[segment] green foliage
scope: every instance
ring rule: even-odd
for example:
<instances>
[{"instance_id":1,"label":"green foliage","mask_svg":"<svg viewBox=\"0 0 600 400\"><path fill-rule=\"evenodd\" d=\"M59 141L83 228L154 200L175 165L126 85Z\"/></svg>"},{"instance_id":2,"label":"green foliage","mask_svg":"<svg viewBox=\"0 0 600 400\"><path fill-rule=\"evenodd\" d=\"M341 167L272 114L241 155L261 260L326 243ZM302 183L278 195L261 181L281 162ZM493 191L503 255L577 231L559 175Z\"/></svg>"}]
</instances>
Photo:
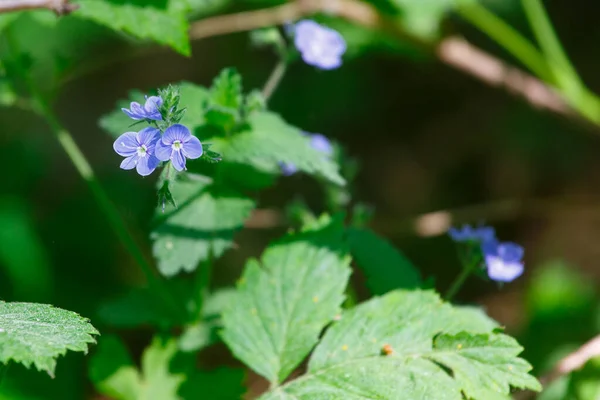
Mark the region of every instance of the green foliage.
<instances>
[{"instance_id":1,"label":"green foliage","mask_svg":"<svg viewBox=\"0 0 600 400\"><path fill-rule=\"evenodd\" d=\"M359 267L363 269L367 277L367 285L373 294L378 295L384 294L393 289L404 288L408 289L420 287L422 283L420 275L416 268L398 249L394 248L391 244L368 229L349 228L347 233L352 256L356 261Z\"/></svg>"},{"instance_id":2,"label":"green foliage","mask_svg":"<svg viewBox=\"0 0 600 400\"><path fill-rule=\"evenodd\" d=\"M189 180L183 178L172 183L171 192L178 205L177 209L171 205L166 206L165 216L153 231L151 236L154 241L153 252L158 261L158 267L161 273L166 276L172 276L182 271L192 272L197 268L198 263L211 257L218 257L233 245L234 234L241 228L255 206L253 200L231 189L199 181ZM162 210L159 206L158 214L162 218Z\"/></svg>"},{"instance_id":3,"label":"green foliage","mask_svg":"<svg viewBox=\"0 0 600 400\"><path fill-rule=\"evenodd\" d=\"M221 153L225 161L232 163L246 164L258 170L274 174L279 172L279 163L283 162L293 164L300 170L312 175L321 176L333 183L341 185L346 183L339 173L337 164L310 146L308 138L301 134L299 129L288 124L276 114L269 112L256 112L247 118L248 128L228 138L215 138L213 141L215 149Z\"/></svg>"},{"instance_id":4,"label":"green foliage","mask_svg":"<svg viewBox=\"0 0 600 400\"><path fill-rule=\"evenodd\" d=\"M33 364L40 371L45 370L51 377L54 373L57 357L66 354L67 350L87 352L89 343L95 343L94 336L99 333L86 319L73 312L57 308L50 305L30 303L9 303L0 301L0 362L5 364L12 360L28 367Z\"/></svg>"},{"instance_id":5,"label":"green foliage","mask_svg":"<svg viewBox=\"0 0 600 400\"><path fill-rule=\"evenodd\" d=\"M126 349L120 340L113 336L108 336L101 339L96 353L92 358L90 369L90 377L98 390L102 393L119 400L149 400L153 399L170 400L175 400L179 399L177 392L185 379L185 373L174 373L170 371L170 364L177 351L177 344L175 340L164 342L156 336L142 355L141 370L135 367Z\"/></svg>"},{"instance_id":6,"label":"green foliage","mask_svg":"<svg viewBox=\"0 0 600 400\"><path fill-rule=\"evenodd\" d=\"M260 261L249 260L239 283L237 295L223 316L224 325L223 338L236 356L272 383L281 383L298 366L317 342L321 331L339 312L343 297L343 292L350 274L349 260L343 238L343 229L338 220L331 225L317 231L309 231L289 235L282 240L271 245L265 252Z\"/></svg>"},{"instance_id":7,"label":"green foliage","mask_svg":"<svg viewBox=\"0 0 600 400\"><path fill-rule=\"evenodd\" d=\"M211 371L196 371L190 375L182 387L180 392L183 399L232 400L242 399L246 389L243 384L245 376L244 371L240 369L222 368Z\"/></svg>"},{"instance_id":8,"label":"green foliage","mask_svg":"<svg viewBox=\"0 0 600 400\"><path fill-rule=\"evenodd\" d=\"M115 30L125 32L141 39L150 39L160 44L167 45L184 55L190 55L190 46L187 32L189 28L187 21L183 15L178 13L171 13L151 7L144 7L128 4L116 4L101 0L84 0L79 3L80 8L71 15L78 17L91 20Z\"/></svg>"},{"instance_id":9,"label":"green foliage","mask_svg":"<svg viewBox=\"0 0 600 400\"><path fill-rule=\"evenodd\" d=\"M329 328L311 356L306 374L264 395L261 399L320 399L325 394L330 398L342 398L352 400L379 398L386 399L396 398L399 392L406 399L424 398L461 400L464 394L469 398L486 400L491 399L507 399L511 387L541 390L538 381L527 373L531 368L525 361L517 357L522 349L515 340L491 328L487 318L474 318L475 314L462 315L464 310L443 303L434 292L397 290L366 302L342 314L341 319Z\"/></svg>"}]
</instances>

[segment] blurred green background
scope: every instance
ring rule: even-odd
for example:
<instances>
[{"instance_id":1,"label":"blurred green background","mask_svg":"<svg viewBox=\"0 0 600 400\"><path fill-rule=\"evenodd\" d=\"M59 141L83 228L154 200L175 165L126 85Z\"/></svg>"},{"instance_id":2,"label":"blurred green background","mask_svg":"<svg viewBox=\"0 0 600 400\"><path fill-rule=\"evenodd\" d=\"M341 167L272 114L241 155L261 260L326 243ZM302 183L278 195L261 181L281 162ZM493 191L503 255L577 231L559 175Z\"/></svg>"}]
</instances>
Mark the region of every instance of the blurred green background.
<instances>
[{"instance_id":1,"label":"blurred green background","mask_svg":"<svg viewBox=\"0 0 600 400\"><path fill-rule=\"evenodd\" d=\"M428 276L435 277L436 289L445 290L460 268L452 244L442 231L448 223L487 223L496 226L500 238L525 246L526 275L503 287L470 278L457 301L480 304L523 343L526 357L540 373L562 355L600 332L597 289L600 275L600 128L587 128L569 118L538 109L501 89L493 88L396 39L382 37L334 19L325 18L345 35L350 47L342 68L333 72L320 71L301 63L293 64L269 104L292 125L336 139L360 164L354 199L374 206L373 228L397 245ZM144 280L133 262L114 235L87 188L42 120L13 101L10 92L2 92L0 115L0 159L4 164L0 187L0 297L7 301L34 301L54 304L89 317L102 333L112 332L95 318L100 304ZM246 32L192 41L192 57L183 57L166 48L144 44L96 24L69 17L59 18L45 11L20 16L11 29L22 51L30 53L35 79L49 91L56 85L55 109L95 169L96 174L150 258L148 230L156 202L155 175L145 178L119 169L120 157L112 150L112 139L96 123L134 88L147 92L169 83L184 80L207 86L223 67L234 66L243 75L245 89L261 88L278 59L270 50L253 48ZM545 3L561 40L587 86L600 93L599 2L552 0ZM0 399L70 399L95 398L86 377L84 356L72 353L59 362L55 379L14 365L0 387ZM286 229L282 227L243 230L237 237L238 248L229 252L219 264L213 285L227 286L237 278L247 256L260 254L265 244ZM296 176L281 179L276 186L260 195L260 208L283 209L289 201L302 196L316 211L323 210L322 194L309 178ZM442 24L442 32L464 35L471 43L509 62L513 62L496 44L457 18L447 15ZM527 25L517 0L490 0L483 3L526 34ZM214 14L272 5L271 1L221 1L197 2ZM151 330L143 329L121 332L137 353L150 341ZM209 360L232 363L226 351L216 350ZM438 211L446 212L440 226L435 216L425 220L419 217Z\"/></svg>"}]
</instances>

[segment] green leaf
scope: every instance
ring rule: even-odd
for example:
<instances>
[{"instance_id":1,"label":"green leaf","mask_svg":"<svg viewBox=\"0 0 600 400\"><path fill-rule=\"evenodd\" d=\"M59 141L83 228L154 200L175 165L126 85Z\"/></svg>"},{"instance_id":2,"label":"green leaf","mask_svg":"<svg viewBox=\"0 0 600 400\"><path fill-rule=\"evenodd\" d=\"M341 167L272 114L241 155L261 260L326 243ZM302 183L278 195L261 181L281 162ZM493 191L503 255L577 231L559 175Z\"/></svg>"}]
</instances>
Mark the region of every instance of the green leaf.
<instances>
[{"instance_id":1,"label":"green leaf","mask_svg":"<svg viewBox=\"0 0 600 400\"><path fill-rule=\"evenodd\" d=\"M185 81L183 81L178 84L180 92L180 106L186 108L186 112L180 123L188 127L191 131L204 124L204 105L209 98L209 94L208 90L204 88ZM116 109L100 118L99 125L111 135L115 138L128 131L138 131L146 127L146 124L131 126L136 122L123 113L122 108L129 108L132 100L144 104L144 93L138 90L134 90L129 93L128 99L118 101Z\"/></svg>"},{"instance_id":2,"label":"green leaf","mask_svg":"<svg viewBox=\"0 0 600 400\"><path fill-rule=\"evenodd\" d=\"M230 400L242 399L247 390L243 384L245 376L244 371L240 369L224 368L223 367L213 371L197 371L190 376L182 386L180 393L183 399Z\"/></svg>"},{"instance_id":3,"label":"green leaf","mask_svg":"<svg viewBox=\"0 0 600 400\"><path fill-rule=\"evenodd\" d=\"M30 303L9 303L0 301L0 362L5 364L12 360L28 367L33 364L39 371L44 370L52 376L56 365L56 359L60 356L66 354L67 350L87 352L89 343L95 343L93 335L97 335L98 331L84 318L73 312L57 308L50 305Z\"/></svg>"},{"instance_id":4,"label":"green leaf","mask_svg":"<svg viewBox=\"0 0 600 400\"><path fill-rule=\"evenodd\" d=\"M440 300L437 294L429 291L413 291L397 290L362 304L346 312L326 333L312 355L305 375L264 395L261 399L299 399L306 400L332 398L349 400L386 399L398 398L398 392L405 399L463 400L463 394L475 400L508 399L509 386L538 390L542 389L536 379L527 373L532 367L517 356L523 350L514 339L493 330L486 318L468 319L474 316L473 311L454 308Z\"/></svg>"},{"instance_id":5,"label":"green leaf","mask_svg":"<svg viewBox=\"0 0 600 400\"><path fill-rule=\"evenodd\" d=\"M456 4L456 0L432 0L421 2L416 2L412 0L391 0L401 13L401 22L404 28L411 34L427 39L435 39L439 34L439 29L443 18Z\"/></svg>"},{"instance_id":6,"label":"green leaf","mask_svg":"<svg viewBox=\"0 0 600 400\"><path fill-rule=\"evenodd\" d=\"M222 337L236 357L273 383L282 382L307 355L316 343L323 328L339 313L345 287L350 274L349 261L344 244L341 223L337 222L319 231L310 231L290 235L270 246L259 261L249 260L239 283L236 299L223 315L224 328Z\"/></svg>"},{"instance_id":7,"label":"green leaf","mask_svg":"<svg viewBox=\"0 0 600 400\"><path fill-rule=\"evenodd\" d=\"M214 80L210 92L210 104L222 107L237 110L241 109L243 96L242 95L242 79L241 77L234 68L224 68Z\"/></svg>"},{"instance_id":8,"label":"green leaf","mask_svg":"<svg viewBox=\"0 0 600 400\"><path fill-rule=\"evenodd\" d=\"M422 283L420 275L416 268L399 250L394 247L386 240L367 229L350 228L347 233L352 255L359 267L361 267L367 277L367 285L373 294L378 295L384 294L394 289L403 288L407 289L414 288L418 288Z\"/></svg>"},{"instance_id":9,"label":"green leaf","mask_svg":"<svg viewBox=\"0 0 600 400\"><path fill-rule=\"evenodd\" d=\"M170 371L170 365L177 351L177 342L173 339L165 343L156 336L150 346L146 348L142 356L141 371L134 367L129 355L121 342L115 337L109 336L101 340L98 352L92 358L90 369L90 376L96 387L100 392L119 400L179 400L177 393L181 385L185 380L185 374L176 374Z\"/></svg>"},{"instance_id":10,"label":"green leaf","mask_svg":"<svg viewBox=\"0 0 600 400\"><path fill-rule=\"evenodd\" d=\"M299 129L288 124L276 114L268 112L254 112L248 119L249 128L228 138L213 138L214 149L223 155L223 160L232 163L248 164L259 170L274 173L279 173L279 162L293 163L300 170L312 175L319 175L332 182L341 185L345 184L344 179L340 176L337 164L310 146L309 139L302 135Z\"/></svg>"},{"instance_id":11,"label":"green leaf","mask_svg":"<svg viewBox=\"0 0 600 400\"><path fill-rule=\"evenodd\" d=\"M190 55L190 45L188 35L189 26L184 16L178 13L168 13L152 7L143 7L127 4L116 4L101 0L87 0L79 2L80 8L71 14L76 17L92 20L117 31L122 31L141 39L149 39L161 44L169 46L183 55Z\"/></svg>"},{"instance_id":12,"label":"green leaf","mask_svg":"<svg viewBox=\"0 0 600 400\"><path fill-rule=\"evenodd\" d=\"M208 185L204 182L176 180L172 185L171 192L178 206L167 205L165 216L153 231L150 237L154 240L153 253L158 261L158 267L161 273L166 276L172 276L183 271L191 272L195 270L199 262L212 257L218 257L233 245L233 238L236 232L243 227L243 223L249 216L256 204L253 200L231 189ZM158 211L159 216L163 216L162 212Z\"/></svg>"}]
</instances>

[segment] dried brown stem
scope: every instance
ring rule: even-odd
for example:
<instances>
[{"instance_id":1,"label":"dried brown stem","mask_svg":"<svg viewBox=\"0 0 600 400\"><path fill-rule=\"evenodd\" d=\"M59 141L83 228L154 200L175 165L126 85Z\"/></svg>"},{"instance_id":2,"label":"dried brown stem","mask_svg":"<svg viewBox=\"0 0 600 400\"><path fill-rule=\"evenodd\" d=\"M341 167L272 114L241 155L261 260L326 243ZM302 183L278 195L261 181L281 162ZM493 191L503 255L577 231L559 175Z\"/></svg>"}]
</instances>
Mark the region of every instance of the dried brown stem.
<instances>
[{"instance_id":1,"label":"dried brown stem","mask_svg":"<svg viewBox=\"0 0 600 400\"><path fill-rule=\"evenodd\" d=\"M0 13L37 9L47 9L52 11L59 15L65 15L71 13L79 7L77 4L70 3L69 0L0 0Z\"/></svg>"},{"instance_id":2,"label":"dried brown stem","mask_svg":"<svg viewBox=\"0 0 600 400\"><path fill-rule=\"evenodd\" d=\"M452 36L444 39L435 45L428 44L413 36L408 35L397 24L381 16L373 6L358 0L299 0L279 6L264 9L217 16L194 22L189 33L192 39L202 39L214 36L288 23L321 12L338 16L368 28L380 30L408 41L439 58L442 62L492 86L500 87L517 96L522 98L535 107L553 112L581 122L583 118L573 111L562 98L552 88L533 76L512 66L472 45L460 37Z\"/></svg>"}]
</instances>

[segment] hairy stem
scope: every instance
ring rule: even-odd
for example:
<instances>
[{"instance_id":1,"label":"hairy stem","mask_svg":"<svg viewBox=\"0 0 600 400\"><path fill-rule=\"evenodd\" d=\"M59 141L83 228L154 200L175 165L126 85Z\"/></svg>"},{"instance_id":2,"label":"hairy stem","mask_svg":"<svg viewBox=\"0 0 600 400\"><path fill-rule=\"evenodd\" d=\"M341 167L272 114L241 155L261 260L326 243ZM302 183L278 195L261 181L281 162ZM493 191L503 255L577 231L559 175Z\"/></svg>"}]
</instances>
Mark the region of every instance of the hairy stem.
<instances>
[{"instance_id":1,"label":"hairy stem","mask_svg":"<svg viewBox=\"0 0 600 400\"><path fill-rule=\"evenodd\" d=\"M281 59L277 64L271 73L263 89L262 94L267 101L272 95L277 88L283 77L287 69L287 64L285 60Z\"/></svg>"}]
</instances>

